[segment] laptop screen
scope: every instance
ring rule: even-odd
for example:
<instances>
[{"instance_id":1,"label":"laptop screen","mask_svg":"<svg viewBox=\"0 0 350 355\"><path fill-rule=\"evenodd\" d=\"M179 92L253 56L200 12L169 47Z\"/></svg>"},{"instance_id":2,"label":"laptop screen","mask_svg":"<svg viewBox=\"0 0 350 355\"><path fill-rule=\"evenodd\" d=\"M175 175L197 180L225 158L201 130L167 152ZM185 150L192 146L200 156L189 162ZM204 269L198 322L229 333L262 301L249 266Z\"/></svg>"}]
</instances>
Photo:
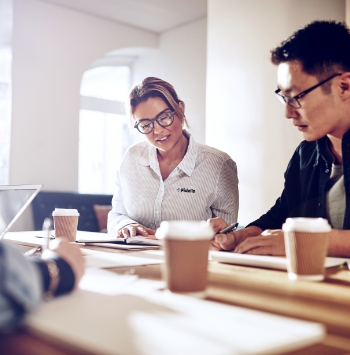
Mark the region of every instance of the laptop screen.
<instances>
[{"instance_id":1,"label":"laptop screen","mask_svg":"<svg viewBox=\"0 0 350 355\"><path fill-rule=\"evenodd\" d=\"M0 241L8 230L19 217L41 189L43 185L11 185L1 186L0 184Z\"/></svg>"}]
</instances>

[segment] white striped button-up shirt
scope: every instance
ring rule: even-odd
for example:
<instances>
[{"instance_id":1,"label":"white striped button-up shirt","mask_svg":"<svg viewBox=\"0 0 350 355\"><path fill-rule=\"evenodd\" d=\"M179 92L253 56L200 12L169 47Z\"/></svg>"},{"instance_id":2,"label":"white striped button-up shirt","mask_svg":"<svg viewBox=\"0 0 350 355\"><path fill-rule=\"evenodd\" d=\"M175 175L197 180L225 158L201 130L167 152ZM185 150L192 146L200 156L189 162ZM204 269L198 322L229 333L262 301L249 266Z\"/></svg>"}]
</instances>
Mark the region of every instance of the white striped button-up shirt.
<instances>
[{"instance_id":1,"label":"white striped button-up shirt","mask_svg":"<svg viewBox=\"0 0 350 355\"><path fill-rule=\"evenodd\" d=\"M183 159L167 178L163 181L160 171L157 155L157 150L147 142L141 142L129 148L117 172L116 187L112 201L112 209L108 217L108 233L115 237L119 229L131 223L138 223L152 229L157 229L162 221L177 220L191 220L200 221L215 217L221 217L228 223L233 223L237 221L239 201L237 169L235 163L226 153L208 146L196 143L189 133L185 132L189 139L188 149Z\"/></svg>"}]
</instances>

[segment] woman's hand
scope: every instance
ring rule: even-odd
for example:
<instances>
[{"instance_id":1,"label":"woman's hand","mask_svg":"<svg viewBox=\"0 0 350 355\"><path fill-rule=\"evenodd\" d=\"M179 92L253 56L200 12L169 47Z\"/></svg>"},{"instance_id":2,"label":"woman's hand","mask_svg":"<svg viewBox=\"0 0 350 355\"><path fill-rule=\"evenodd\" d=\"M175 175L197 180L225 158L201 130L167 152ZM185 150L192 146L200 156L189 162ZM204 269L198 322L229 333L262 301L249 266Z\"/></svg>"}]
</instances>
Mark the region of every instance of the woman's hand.
<instances>
[{"instance_id":1,"label":"woman's hand","mask_svg":"<svg viewBox=\"0 0 350 355\"><path fill-rule=\"evenodd\" d=\"M217 234L219 231L227 227L228 225L225 221L225 220L220 217L214 217L216 218L209 219L207 222L213 229L215 233L216 234L211 242L209 249L214 251L227 250L232 250L236 245L236 241L235 236L233 232L226 234Z\"/></svg>"},{"instance_id":2,"label":"woman's hand","mask_svg":"<svg viewBox=\"0 0 350 355\"><path fill-rule=\"evenodd\" d=\"M156 230L151 229L144 226L140 224L130 224L120 229L117 234L117 238L126 238L133 237L137 235L141 235L146 237L149 235L154 235L156 232Z\"/></svg>"}]
</instances>

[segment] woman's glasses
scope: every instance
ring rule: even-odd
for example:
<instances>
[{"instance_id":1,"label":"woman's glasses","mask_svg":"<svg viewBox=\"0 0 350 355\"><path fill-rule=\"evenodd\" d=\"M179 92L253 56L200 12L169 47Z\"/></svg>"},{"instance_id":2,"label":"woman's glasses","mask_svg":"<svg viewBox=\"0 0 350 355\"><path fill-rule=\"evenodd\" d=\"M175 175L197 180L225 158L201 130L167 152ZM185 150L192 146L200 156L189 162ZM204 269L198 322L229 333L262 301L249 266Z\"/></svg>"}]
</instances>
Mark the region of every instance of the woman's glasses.
<instances>
[{"instance_id":1,"label":"woman's glasses","mask_svg":"<svg viewBox=\"0 0 350 355\"><path fill-rule=\"evenodd\" d=\"M137 128L139 132L143 134L147 134L151 133L154 129L154 122L156 121L160 126L164 128L169 126L173 123L175 111L171 111L173 112L167 112L159 114L156 118L152 119L143 119L138 122L135 123L134 128Z\"/></svg>"}]
</instances>

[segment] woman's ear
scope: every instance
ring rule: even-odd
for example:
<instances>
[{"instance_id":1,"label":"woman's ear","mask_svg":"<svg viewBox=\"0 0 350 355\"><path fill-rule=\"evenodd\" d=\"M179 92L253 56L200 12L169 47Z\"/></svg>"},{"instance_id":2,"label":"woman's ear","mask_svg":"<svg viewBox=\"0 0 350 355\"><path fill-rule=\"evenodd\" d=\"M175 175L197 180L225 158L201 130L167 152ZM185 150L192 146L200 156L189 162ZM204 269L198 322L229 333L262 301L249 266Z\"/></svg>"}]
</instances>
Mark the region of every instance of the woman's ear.
<instances>
[{"instance_id":1,"label":"woman's ear","mask_svg":"<svg viewBox=\"0 0 350 355\"><path fill-rule=\"evenodd\" d=\"M183 116L184 116L185 109L185 105L183 101L180 101L179 104L178 104L182 112Z\"/></svg>"}]
</instances>

